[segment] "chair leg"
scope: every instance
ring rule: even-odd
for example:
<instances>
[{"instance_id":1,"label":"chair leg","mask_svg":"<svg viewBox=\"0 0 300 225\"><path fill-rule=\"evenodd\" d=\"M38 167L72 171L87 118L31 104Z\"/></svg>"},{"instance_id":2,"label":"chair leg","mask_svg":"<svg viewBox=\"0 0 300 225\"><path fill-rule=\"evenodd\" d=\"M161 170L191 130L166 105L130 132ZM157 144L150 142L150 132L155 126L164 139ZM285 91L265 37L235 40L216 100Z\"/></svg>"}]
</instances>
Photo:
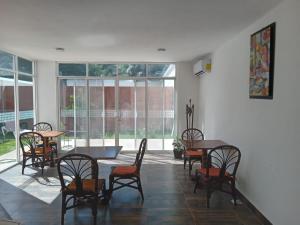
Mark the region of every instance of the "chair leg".
<instances>
[{"instance_id":1,"label":"chair leg","mask_svg":"<svg viewBox=\"0 0 300 225\"><path fill-rule=\"evenodd\" d=\"M184 155L184 170L186 167L186 163L187 159Z\"/></svg>"},{"instance_id":2,"label":"chair leg","mask_svg":"<svg viewBox=\"0 0 300 225\"><path fill-rule=\"evenodd\" d=\"M189 157L189 175L191 175L192 167L191 157L190 159Z\"/></svg>"},{"instance_id":3,"label":"chair leg","mask_svg":"<svg viewBox=\"0 0 300 225\"><path fill-rule=\"evenodd\" d=\"M206 192L207 190L206 195L207 200L206 198L207 202L207 208L211 207L210 206L209 202L210 204L210 196L211 194L209 188L207 188Z\"/></svg>"},{"instance_id":4,"label":"chair leg","mask_svg":"<svg viewBox=\"0 0 300 225\"><path fill-rule=\"evenodd\" d=\"M98 196L96 195L93 201L92 209L93 219L94 225L98 224L97 223L97 208L98 200Z\"/></svg>"},{"instance_id":5,"label":"chair leg","mask_svg":"<svg viewBox=\"0 0 300 225\"><path fill-rule=\"evenodd\" d=\"M195 176L196 182L194 188L194 193L196 193L196 189L198 188L200 180L200 178L198 174L198 173L197 169L196 172Z\"/></svg>"},{"instance_id":6,"label":"chair leg","mask_svg":"<svg viewBox=\"0 0 300 225\"><path fill-rule=\"evenodd\" d=\"M138 189L141 195L142 199L143 201L144 199L144 197L141 183L140 177L137 177L137 179Z\"/></svg>"},{"instance_id":7,"label":"chair leg","mask_svg":"<svg viewBox=\"0 0 300 225\"><path fill-rule=\"evenodd\" d=\"M41 172L43 177L44 166L45 160L44 156L41 163L41 167L42 171Z\"/></svg>"},{"instance_id":8,"label":"chair leg","mask_svg":"<svg viewBox=\"0 0 300 225\"><path fill-rule=\"evenodd\" d=\"M113 176L109 176L109 191L108 196L109 194L108 198L110 199L112 197L114 182L114 177Z\"/></svg>"},{"instance_id":9,"label":"chair leg","mask_svg":"<svg viewBox=\"0 0 300 225\"><path fill-rule=\"evenodd\" d=\"M66 204L65 200L66 202L66 198L65 194L62 194L62 204L61 219L61 225L64 225L64 216L66 212Z\"/></svg>"},{"instance_id":10,"label":"chair leg","mask_svg":"<svg viewBox=\"0 0 300 225\"><path fill-rule=\"evenodd\" d=\"M27 158L23 157L22 168L22 176L24 174L24 170L26 165L26 159Z\"/></svg>"},{"instance_id":11,"label":"chair leg","mask_svg":"<svg viewBox=\"0 0 300 225\"><path fill-rule=\"evenodd\" d=\"M233 179L231 182L231 189L234 202L235 207L236 205L236 195L235 182Z\"/></svg>"}]
</instances>

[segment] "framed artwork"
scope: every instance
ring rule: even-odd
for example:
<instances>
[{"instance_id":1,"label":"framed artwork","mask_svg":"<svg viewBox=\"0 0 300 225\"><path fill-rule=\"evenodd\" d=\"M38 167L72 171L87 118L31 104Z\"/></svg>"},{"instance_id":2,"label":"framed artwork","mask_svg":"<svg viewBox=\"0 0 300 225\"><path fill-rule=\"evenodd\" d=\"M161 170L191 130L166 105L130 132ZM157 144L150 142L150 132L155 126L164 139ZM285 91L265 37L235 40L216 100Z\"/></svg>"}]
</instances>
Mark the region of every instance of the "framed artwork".
<instances>
[{"instance_id":1,"label":"framed artwork","mask_svg":"<svg viewBox=\"0 0 300 225\"><path fill-rule=\"evenodd\" d=\"M250 56L250 71L249 94L249 98L266 99L273 99L273 88L274 66L274 62L275 40L275 23L273 23L251 35Z\"/></svg>"}]
</instances>

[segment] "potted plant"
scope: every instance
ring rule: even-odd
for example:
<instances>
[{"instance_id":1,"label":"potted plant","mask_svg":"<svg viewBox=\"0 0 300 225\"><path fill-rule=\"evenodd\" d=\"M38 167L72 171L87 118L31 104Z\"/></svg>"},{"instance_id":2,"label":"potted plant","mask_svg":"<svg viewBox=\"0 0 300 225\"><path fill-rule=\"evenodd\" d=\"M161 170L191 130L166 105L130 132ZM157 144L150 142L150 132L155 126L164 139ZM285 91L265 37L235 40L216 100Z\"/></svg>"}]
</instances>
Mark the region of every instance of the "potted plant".
<instances>
[{"instance_id":1,"label":"potted plant","mask_svg":"<svg viewBox=\"0 0 300 225\"><path fill-rule=\"evenodd\" d=\"M173 141L172 145L174 146L173 151L175 159L182 159L183 151L184 151L184 147L182 143L180 138L176 137L177 138Z\"/></svg>"}]
</instances>

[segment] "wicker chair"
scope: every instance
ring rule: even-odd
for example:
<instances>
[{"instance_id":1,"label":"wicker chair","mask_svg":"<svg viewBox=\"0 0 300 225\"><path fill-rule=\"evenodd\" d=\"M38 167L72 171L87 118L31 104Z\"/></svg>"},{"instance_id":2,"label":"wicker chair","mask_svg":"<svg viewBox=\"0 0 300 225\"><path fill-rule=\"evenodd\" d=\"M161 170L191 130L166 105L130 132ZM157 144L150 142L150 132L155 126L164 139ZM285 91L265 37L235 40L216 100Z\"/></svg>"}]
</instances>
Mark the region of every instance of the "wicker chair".
<instances>
[{"instance_id":1,"label":"wicker chair","mask_svg":"<svg viewBox=\"0 0 300 225\"><path fill-rule=\"evenodd\" d=\"M111 173L109 177L109 185L110 198L112 195L113 191L117 190L124 187L128 187L136 189L140 192L142 198L144 201L144 197L140 178L140 170L142 163L143 158L146 148L147 140L145 137L141 142L139 148L134 164L131 165L121 166L112 167L112 169ZM118 184L120 186L115 187L114 188L114 184ZM132 185L132 184L136 183L136 186ZM126 180L131 180L127 183Z\"/></svg>"},{"instance_id":2,"label":"wicker chair","mask_svg":"<svg viewBox=\"0 0 300 225\"><path fill-rule=\"evenodd\" d=\"M45 145L43 136L38 133L34 132L25 132L21 134L20 133L19 140L23 155L22 166L22 174L24 174L24 171L25 167L30 166L41 167L42 169L42 176L43 174L43 170L46 163L52 161L52 148L50 147L46 147ZM27 161L30 160L31 158L31 163L27 164Z\"/></svg>"},{"instance_id":3,"label":"wicker chair","mask_svg":"<svg viewBox=\"0 0 300 225\"><path fill-rule=\"evenodd\" d=\"M81 154L67 154L58 160L57 166L60 182L61 183L62 201L61 224L64 225L64 217L68 209L74 208L82 204L90 203L92 208L93 220L94 224L97 224L97 206L100 195L105 193L105 179L98 179L98 165L96 160L87 155ZM73 198L73 203L70 202Z\"/></svg>"},{"instance_id":4,"label":"wicker chair","mask_svg":"<svg viewBox=\"0 0 300 225\"><path fill-rule=\"evenodd\" d=\"M236 205L236 190L235 186L236 174L239 163L240 162L241 154L240 150L237 147L229 145L225 145L214 148L210 151L208 155L208 168L199 168L196 172L196 183L194 189L194 193L196 193L196 189L202 184L206 190L207 200L207 208L209 208L209 201L212 193L217 190L231 194L234 200L234 205ZM225 189L226 184L230 186L229 190Z\"/></svg>"},{"instance_id":5,"label":"wicker chair","mask_svg":"<svg viewBox=\"0 0 300 225\"><path fill-rule=\"evenodd\" d=\"M202 153L201 149L197 150L185 148L183 155L184 157L184 170L186 166L186 162L188 161L189 165L189 175L191 175L192 168L194 163L198 161L201 161L202 159L203 151ZM181 139L187 141L200 140L204 140L204 136L201 130L194 128L191 128L184 130L182 134Z\"/></svg>"}]
</instances>

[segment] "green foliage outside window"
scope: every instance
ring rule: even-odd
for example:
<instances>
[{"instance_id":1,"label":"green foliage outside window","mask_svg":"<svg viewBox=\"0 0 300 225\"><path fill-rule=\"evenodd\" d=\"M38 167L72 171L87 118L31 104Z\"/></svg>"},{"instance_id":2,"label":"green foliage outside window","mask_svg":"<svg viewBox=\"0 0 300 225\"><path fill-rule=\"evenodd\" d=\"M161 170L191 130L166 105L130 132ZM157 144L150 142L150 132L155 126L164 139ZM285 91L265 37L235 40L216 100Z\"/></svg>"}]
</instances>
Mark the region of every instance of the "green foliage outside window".
<instances>
[{"instance_id":1,"label":"green foliage outside window","mask_svg":"<svg viewBox=\"0 0 300 225\"><path fill-rule=\"evenodd\" d=\"M146 75L146 65L144 64L120 64L118 69L119 75L119 76L123 76L140 77L145 77Z\"/></svg>"},{"instance_id":2,"label":"green foliage outside window","mask_svg":"<svg viewBox=\"0 0 300 225\"><path fill-rule=\"evenodd\" d=\"M89 64L89 76L94 76L107 77L116 76L116 65L114 64Z\"/></svg>"},{"instance_id":3,"label":"green foliage outside window","mask_svg":"<svg viewBox=\"0 0 300 225\"><path fill-rule=\"evenodd\" d=\"M0 68L9 69L11 69L12 71L13 67L13 55L10 54L2 51L0 51Z\"/></svg>"}]
</instances>

